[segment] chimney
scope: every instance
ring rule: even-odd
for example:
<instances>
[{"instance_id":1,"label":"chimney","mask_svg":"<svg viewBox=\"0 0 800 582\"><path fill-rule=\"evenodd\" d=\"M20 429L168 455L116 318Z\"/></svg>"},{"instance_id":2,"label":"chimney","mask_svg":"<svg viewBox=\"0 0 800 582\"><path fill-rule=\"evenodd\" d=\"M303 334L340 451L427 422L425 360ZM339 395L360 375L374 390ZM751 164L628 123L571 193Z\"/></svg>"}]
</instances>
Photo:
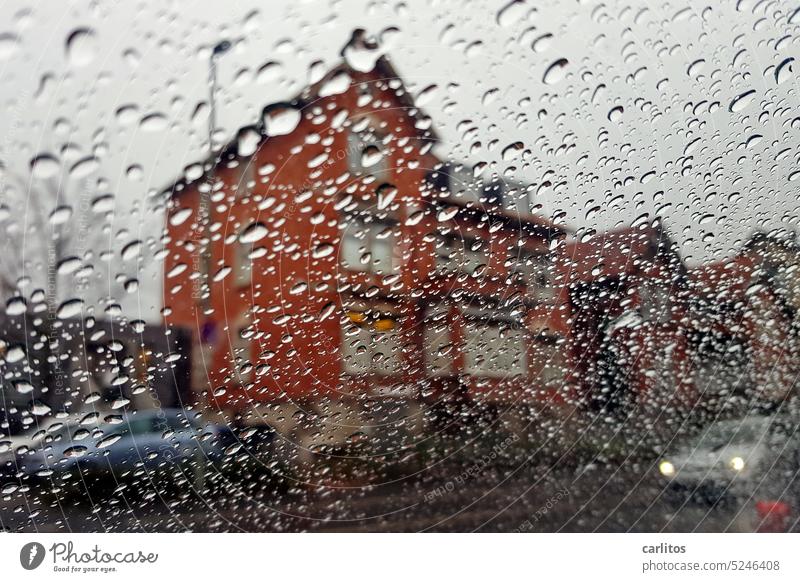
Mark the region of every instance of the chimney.
<instances>
[{"instance_id":1,"label":"chimney","mask_svg":"<svg viewBox=\"0 0 800 582\"><path fill-rule=\"evenodd\" d=\"M357 50L376 50L378 47L378 43L368 37L365 29L361 28L355 28L349 41L342 49L340 55L344 56L345 52L348 47L351 47Z\"/></svg>"}]
</instances>

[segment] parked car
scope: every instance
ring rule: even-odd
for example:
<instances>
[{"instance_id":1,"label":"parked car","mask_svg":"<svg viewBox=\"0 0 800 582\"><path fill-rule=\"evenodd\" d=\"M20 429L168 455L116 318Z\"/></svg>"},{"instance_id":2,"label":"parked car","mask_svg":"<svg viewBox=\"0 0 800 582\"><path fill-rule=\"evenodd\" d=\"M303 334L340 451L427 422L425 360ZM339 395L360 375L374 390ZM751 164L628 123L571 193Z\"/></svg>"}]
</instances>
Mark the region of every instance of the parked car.
<instances>
[{"instance_id":1,"label":"parked car","mask_svg":"<svg viewBox=\"0 0 800 582\"><path fill-rule=\"evenodd\" d=\"M787 414L774 414L767 416L755 416L715 422L699 434L667 451L659 460L657 468L668 489L685 497L708 502L737 499L750 504L757 499L797 499L797 478L800 467L800 430L797 417Z\"/></svg>"},{"instance_id":2,"label":"parked car","mask_svg":"<svg viewBox=\"0 0 800 582\"><path fill-rule=\"evenodd\" d=\"M72 483L95 481L99 479L120 482L146 481L148 477L160 479L164 477L201 487L210 471L221 466L226 456L237 454L249 444L260 450L271 435L238 435L227 426L211 423L202 423L181 409L155 409L102 417L97 414L84 415L79 421L75 419L53 422L30 433L3 441L0 450L0 491L7 493L33 482L49 481L53 487L66 488ZM247 438L249 443L243 443L241 438Z\"/></svg>"}]
</instances>

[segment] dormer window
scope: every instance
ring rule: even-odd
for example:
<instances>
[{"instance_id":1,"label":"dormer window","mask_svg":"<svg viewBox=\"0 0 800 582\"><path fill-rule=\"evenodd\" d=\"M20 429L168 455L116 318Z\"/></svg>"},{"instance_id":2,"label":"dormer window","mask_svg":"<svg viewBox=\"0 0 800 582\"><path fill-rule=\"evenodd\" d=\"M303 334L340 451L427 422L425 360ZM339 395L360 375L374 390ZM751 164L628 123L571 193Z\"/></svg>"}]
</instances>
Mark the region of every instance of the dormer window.
<instances>
[{"instance_id":1,"label":"dormer window","mask_svg":"<svg viewBox=\"0 0 800 582\"><path fill-rule=\"evenodd\" d=\"M388 175L388 156L381 136L373 127L369 126L361 131L352 130L348 135L348 170L355 176L372 176L376 179L385 180Z\"/></svg>"},{"instance_id":2,"label":"dormer window","mask_svg":"<svg viewBox=\"0 0 800 582\"><path fill-rule=\"evenodd\" d=\"M639 288L640 308L640 312L643 320L658 323L665 323L671 319L671 305L668 287L655 281L647 281Z\"/></svg>"},{"instance_id":3,"label":"dormer window","mask_svg":"<svg viewBox=\"0 0 800 582\"><path fill-rule=\"evenodd\" d=\"M438 274L459 273L471 275L481 272L488 264L489 260L486 243L479 239L460 239L456 237L439 235L435 243L436 260L435 269Z\"/></svg>"},{"instance_id":4,"label":"dormer window","mask_svg":"<svg viewBox=\"0 0 800 582\"><path fill-rule=\"evenodd\" d=\"M538 298L543 300L552 297L553 293L552 272L552 262L550 254L520 250L512 255L509 261L512 273L521 283L528 287L529 291Z\"/></svg>"}]
</instances>

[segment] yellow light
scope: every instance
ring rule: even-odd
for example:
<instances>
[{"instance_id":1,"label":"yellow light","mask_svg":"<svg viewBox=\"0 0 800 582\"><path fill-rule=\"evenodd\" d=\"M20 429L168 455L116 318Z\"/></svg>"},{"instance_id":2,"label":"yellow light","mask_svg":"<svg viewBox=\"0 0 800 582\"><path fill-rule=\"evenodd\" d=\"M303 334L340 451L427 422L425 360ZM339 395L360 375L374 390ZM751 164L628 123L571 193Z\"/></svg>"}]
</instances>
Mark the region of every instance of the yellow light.
<instances>
[{"instance_id":1,"label":"yellow light","mask_svg":"<svg viewBox=\"0 0 800 582\"><path fill-rule=\"evenodd\" d=\"M351 321L355 323L362 323L366 320L366 316L363 312L353 311L349 311L348 316Z\"/></svg>"},{"instance_id":2,"label":"yellow light","mask_svg":"<svg viewBox=\"0 0 800 582\"><path fill-rule=\"evenodd\" d=\"M745 467L745 462L742 457L736 456L731 459L729 463L730 467L736 471L740 471Z\"/></svg>"},{"instance_id":3,"label":"yellow light","mask_svg":"<svg viewBox=\"0 0 800 582\"><path fill-rule=\"evenodd\" d=\"M659 470L663 476L672 476L675 472L675 468L673 464L669 461L663 460L659 465Z\"/></svg>"},{"instance_id":4,"label":"yellow light","mask_svg":"<svg viewBox=\"0 0 800 582\"><path fill-rule=\"evenodd\" d=\"M388 318L384 318L378 320L375 324L376 331L389 331L395 328L395 324L394 320Z\"/></svg>"}]
</instances>

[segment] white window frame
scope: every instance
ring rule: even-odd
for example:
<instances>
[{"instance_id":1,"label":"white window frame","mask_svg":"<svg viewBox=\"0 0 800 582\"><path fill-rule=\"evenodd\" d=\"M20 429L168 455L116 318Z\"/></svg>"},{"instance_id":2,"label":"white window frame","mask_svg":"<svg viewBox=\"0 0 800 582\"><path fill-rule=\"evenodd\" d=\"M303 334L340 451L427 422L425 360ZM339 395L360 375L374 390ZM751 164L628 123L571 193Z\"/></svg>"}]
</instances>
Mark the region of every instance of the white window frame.
<instances>
[{"instance_id":1,"label":"white window frame","mask_svg":"<svg viewBox=\"0 0 800 582\"><path fill-rule=\"evenodd\" d=\"M398 320L394 315L389 313L369 318L362 323L358 323L347 319L343 319L341 331L342 335L341 349L342 367L345 373L357 376L380 377L396 377L402 373L403 367L402 347ZM394 321L395 327L390 330L376 330L376 322L384 319L390 319ZM365 348L360 351L360 345ZM382 357L378 358L379 353Z\"/></svg>"},{"instance_id":2,"label":"white window frame","mask_svg":"<svg viewBox=\"0 0 800 582\"><path fill-rule=\"evenodd\" d=\"M385 275L393 273L397 267L395 256L395 238L392 230L393 224L385 221L366 221L356 216L349 220L344 231L341 236L341 246L340 261L347 270ZM388 253L376 260L376 247L388 247ZM362 263L361 258L365 253L370 253L370 261ZM386 259L390 262L387 266L379 262ZM361 236L356 235L363 232ZM388 230L388 234L383 233Z\"/></svg>"}]
</instances>

